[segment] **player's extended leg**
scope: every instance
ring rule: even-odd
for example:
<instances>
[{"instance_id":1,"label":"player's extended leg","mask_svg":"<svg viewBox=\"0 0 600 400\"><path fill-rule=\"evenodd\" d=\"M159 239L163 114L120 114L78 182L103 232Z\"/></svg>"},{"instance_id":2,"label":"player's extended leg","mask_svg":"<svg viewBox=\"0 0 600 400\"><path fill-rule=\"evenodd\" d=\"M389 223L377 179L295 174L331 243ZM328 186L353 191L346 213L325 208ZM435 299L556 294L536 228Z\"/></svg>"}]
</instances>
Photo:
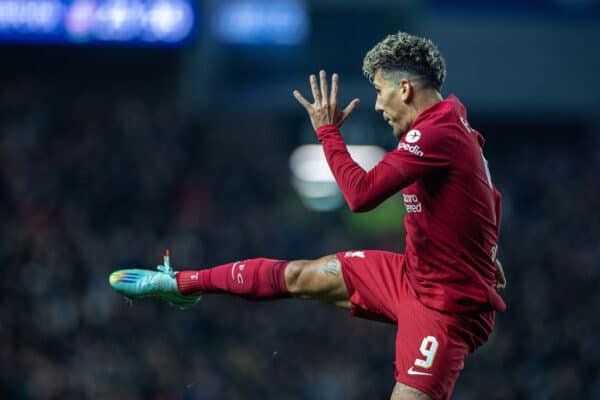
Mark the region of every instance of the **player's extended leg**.
<instances>
[{"instance_id":1,"label":"player's extended leg","mask_svg":"<svg viewBox=\"0 0 600 400\"><path fill-rule=\"evenodd\" d=\"M341 264L335 255L312 260L285 261L261 258L245 260L197 271L186 270L176 273L169 266L168 253L165 257L165 265L158 266L158 271L137 269L115 271L110 278L110 282L115 290L130 299L145 297L158 297L181 308L187 308L195 303L201 294L216 293L225 293L253 300L269 300L293 296L306 299L314 299L344 307L349 307L348 295L341 272Z\"/></svg>"}]
</instances>

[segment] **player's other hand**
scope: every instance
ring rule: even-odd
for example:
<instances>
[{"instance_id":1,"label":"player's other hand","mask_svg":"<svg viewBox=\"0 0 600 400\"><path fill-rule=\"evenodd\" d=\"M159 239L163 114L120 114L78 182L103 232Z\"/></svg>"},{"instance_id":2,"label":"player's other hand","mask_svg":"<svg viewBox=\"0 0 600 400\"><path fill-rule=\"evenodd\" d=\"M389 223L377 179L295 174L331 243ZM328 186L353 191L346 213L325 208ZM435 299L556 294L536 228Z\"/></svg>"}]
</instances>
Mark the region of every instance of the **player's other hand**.
<instances>
[{"instance_id":1,"label":"player's other hand","mask_svg":"<svg viewBox=\"0 0 600 400\"><path fill-rule=\"evenodd\" d=\"M359 103L359 98L354 98L343 111L338 107L337 100L339 75L334 73L332 77L331 88L331 93L329 93L326 71L321 70L319 74L320 86L317 82L317 78L314 74L310 75L309 80L314 101L313 103L309 103L298 90L294 90L293 94L296 99L307 111L311 120L312 125L315 130L324 125L334 125L341 127Z\"/></svg>"},{"instance_id":2,"label":"player's other hand","mask_svg":"<svg viewBox=\"0 0 600 400\"><path fill-rule=\"evenodd\" d=\"M496 265L496 269L495 273L496 279L497 282L495 287L497 291L500 291L506 288L507 283L505 275L502 264L498 259L495 260Z\"/></svg>"}]
</instances>

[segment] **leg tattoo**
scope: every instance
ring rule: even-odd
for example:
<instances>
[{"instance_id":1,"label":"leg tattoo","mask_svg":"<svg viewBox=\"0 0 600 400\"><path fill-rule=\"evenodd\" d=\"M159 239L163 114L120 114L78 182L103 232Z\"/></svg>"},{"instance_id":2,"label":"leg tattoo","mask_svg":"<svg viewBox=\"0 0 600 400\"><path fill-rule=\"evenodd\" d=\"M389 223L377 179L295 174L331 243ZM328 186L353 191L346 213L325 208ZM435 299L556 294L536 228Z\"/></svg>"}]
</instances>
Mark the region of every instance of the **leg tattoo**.
<instances>
[{"instance_id":1,"label":"leg tattoo","mask_svg":"<svg viewBox=\"0 0 600 400\"><path fill-rule=\"evenodd\" d=\"M339 276L341 272L341 265L340 261L336 258L337 259L332 259L328 261L327 262L322 268L322 272L325 274L335 276Z\"/></svg>"}]
</instances>

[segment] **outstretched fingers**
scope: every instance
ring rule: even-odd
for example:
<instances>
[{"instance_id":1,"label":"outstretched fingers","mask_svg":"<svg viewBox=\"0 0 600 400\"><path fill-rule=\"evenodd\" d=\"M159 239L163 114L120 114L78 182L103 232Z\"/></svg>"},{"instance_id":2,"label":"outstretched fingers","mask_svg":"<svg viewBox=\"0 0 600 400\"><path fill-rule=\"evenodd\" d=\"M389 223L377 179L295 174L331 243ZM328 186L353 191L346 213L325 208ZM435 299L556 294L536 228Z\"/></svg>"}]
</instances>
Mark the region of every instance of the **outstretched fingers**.
<instances>
[{"instance_id":1,"label":"outstretched fingers","mask_svg":"<svg viewBox=\"0 0 600 400\"><path fill-rule=\"evenodd\" d=\"M341 123L344 123L349 117L356 108L358 105L360 101L358 98L354 98L343 111L342 114Z\"/></svg>"},{"instance_id":2,"label":"outstretched fingers","mask_svg":"<svg viewBox=\"0 0 600 400\"><path fill-rule=\"evenodd\" d=\"M317 82L317 78L314 74L310 74L309 80L313 96L314 102L314 104L320 104L321 102L321 96Z\"/></svg>"},{"instance_id":3,"label":"outstretched fingers","mask_svg":"<svg viewBox=\"0 0 600 400\"><path fill-rule=\"evenodd\" d=\"M293 95L300 104L308 111L311 105L303 96L298 90L294 90L293 93Z\"/></svg>"},{"instance_id":4,"label":"outstretched fingers","mask_svg":"<svg viewBox=\"0 0 600 400\"><path fill-rule=\"evenodd\" d=\"M327 76L326 71L322 70L320 72L320 85L322 100L321 102L323 107L328 107L329 105L329 92L328 87Z\"/></svg>"},{"instance_id":5,"label":"outstretched fingers","mask_svg":"<svg viewBox=\"0 0 600 400\"><path fill-rule=\"evenodd\" d=\"M338 89L339 75L335 72L332 76L332 83L330 99L330 104L332 109L335 110L337 109L337 101Z\"/></svg>"},{"instance_id":6,"label":"outstretched fingers","mask_svg":"<svg viewBox=\"0 0 600 400\"><path fill-rule=\"evenodd\" d=\"M326 72L325 70L319 70L319 82L317 82L317 77L314 73L309 76L310 85L314 101L312 103L302 95L299 90L294 90L293 94L297 101L305 108L309 115L312 124L315 130L325 125L332 124L340 127L349 117L358 105L359 99L352 100L344 110L339 110L338 103L339 74L333 73L331 80L331 92L330 90Z\"/></svg>"}]
</instances>

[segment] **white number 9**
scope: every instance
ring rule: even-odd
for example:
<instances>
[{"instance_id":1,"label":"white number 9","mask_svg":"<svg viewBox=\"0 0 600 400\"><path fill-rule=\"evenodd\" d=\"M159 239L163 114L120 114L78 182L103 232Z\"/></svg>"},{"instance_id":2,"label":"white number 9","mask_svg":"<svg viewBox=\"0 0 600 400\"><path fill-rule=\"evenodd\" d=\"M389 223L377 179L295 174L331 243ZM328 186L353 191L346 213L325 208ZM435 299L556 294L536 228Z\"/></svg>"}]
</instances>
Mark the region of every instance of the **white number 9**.
<instances>
[{"instance_id":1,"label":"white number 9","mask_svg":"<svg viewBox=\"0 0 600 400\"><path fill-rule=\"evenodd\" d=\"M420 347L420 352L425 358L424 360L420 359L415 359L415 365L425 369L429 369L432 365L434 361L438 348L438 342L436 338L432 336L428 336L424 338Z\"/></svg>"}]
</instances>

